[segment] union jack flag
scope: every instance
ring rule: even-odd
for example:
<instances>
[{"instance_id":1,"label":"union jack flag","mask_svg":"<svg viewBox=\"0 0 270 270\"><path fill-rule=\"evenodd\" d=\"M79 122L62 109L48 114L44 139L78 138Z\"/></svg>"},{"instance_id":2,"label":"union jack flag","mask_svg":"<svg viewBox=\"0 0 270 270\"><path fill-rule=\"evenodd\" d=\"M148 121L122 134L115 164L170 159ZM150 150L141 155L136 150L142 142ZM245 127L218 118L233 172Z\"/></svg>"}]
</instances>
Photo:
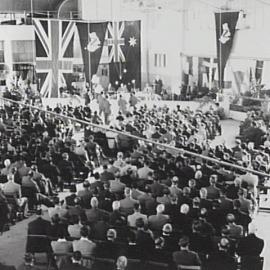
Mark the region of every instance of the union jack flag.
<instances>
[{"instance_id":1,"label":"union jack flag","mask_svg":"<svg viewBox=\"0 0 270 270\"><path fill-rule=\"evenodd\" d=\"M35 28L36 42L36 69L39 85L40 94L44 97L59 97L59 87L66 85L65 75L73 73L73 43L76 26L75 22L38 19L34 19L33 22Z\"/></svg>"},{"instance_id":2,"label":"union jack flag","mask_svg":"<svg viewBox=\"0 0 270 270\"><path fill-rule=\"evenodd\" d=\"M125 23L123 22L109 22L108 27L105 38L105 46L108 46L108 61L109 63L114 62L125 62L125 56L122 50L121 46L125 46L125 39L123 35L125 28Z\"/></svg>"}]
</instances>

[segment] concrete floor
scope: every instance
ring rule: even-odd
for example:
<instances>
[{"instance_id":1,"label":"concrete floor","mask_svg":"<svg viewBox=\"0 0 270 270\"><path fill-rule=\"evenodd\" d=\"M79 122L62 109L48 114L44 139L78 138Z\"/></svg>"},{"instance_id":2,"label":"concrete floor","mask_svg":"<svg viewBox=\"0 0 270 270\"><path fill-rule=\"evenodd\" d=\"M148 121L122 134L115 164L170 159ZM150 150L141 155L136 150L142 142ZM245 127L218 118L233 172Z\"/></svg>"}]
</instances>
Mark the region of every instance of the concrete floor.
<instances>
[{"instance_id":1,"label":"concrete floor","mask_svg":"<svg viewBox=\"0 0 270 270\"><path fill-rule=\"evenodd\" d=\"M32 217L19 223L15 226L11 227L10 231L4 233L0 238L0 261L10 265L18 266L21 262L22 264L25 249L25 245L27 230L27 224L35 218ZM270 269L270 221L270 210L269 213L265 212L259 212L256 218L256 222L258 227L258 235L265 240L265 247L263 253L265 260L264 269ZM221 143L224 139L226 143L229 147L234 145L235 138L239 133L239 122L231 120L222 121L222 136L218 136L211 144L214 145Z\"/></svg>"}]
</instances>

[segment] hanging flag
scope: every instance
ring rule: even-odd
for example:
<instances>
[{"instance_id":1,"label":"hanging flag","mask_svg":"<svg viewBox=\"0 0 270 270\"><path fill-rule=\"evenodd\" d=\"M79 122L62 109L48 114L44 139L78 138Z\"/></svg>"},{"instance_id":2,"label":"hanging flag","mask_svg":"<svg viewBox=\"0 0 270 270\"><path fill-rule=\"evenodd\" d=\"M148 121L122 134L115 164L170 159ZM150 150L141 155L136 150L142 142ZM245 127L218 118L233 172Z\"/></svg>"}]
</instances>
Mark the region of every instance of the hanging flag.
<instances>
[{"instance_id":1,"label":"hanging flag","mask_svg":"<svg viewBox=\"0 0 270 270\"><path fill-rule=\"evenodd\" d=\"M215 75L217 68L217 59L215 58L205 58L199 57L198 74L198 86L201 87L208 87L206 88L212 89L214 85Z\"/></svg>"},{"instance_id":2,"label":"hanging flag","mask_svg":"<svg viewBox=\"0 0 270 270\"><path fill-rule=\"evenodd\" d=\"M110 22L108 25L105 44L106 44L108 51L108 60L110 68L110 80L111 84L117 87L120 83L124 83L130 88L141 88L141 25L140 21L123 21L121 22Z\"/></svg>"},{"instance_id":3,"label":"hanging flag","mask_svg":"<svg viewBox=\"0 0 270 270\"><path fill-rule=\"evenodd\" d=\"M220 13L215 13L216 31L217 54L218 61L219 81L219 86L220 88L224 88L224 71L229 57L233 46L234 37L236 29L236 27L239 15L239 12L222 12Z\"/></svg>"},{"instance_id":4,"label":"hanging flag","mask_svg":"<svg viewBox=\"0 0 270 270\"><path fill-rule=\"evenodd\" d=\"M108 22L93 23L77 22L77 27L79 35L84 66L84 70L86 82L90 83L92 76L96 74L100 63L102 51L104 43L107 26Z\"/></svg>"},{"instance_id":5,"label":"hanging flag","mask_svg":"<svg viewBox=\"0 0 270 270\"><path fill-rule=\"evenodd\" d=\"M60 95L59 88L63 86L70 86L72 79L71 79L73 71L73 47L74 33L76 26L74 22L70 21L49 20L39 19L33 19L33 24L35 28L36 52L36 71L38 80L38 84L40 92L43 97L59 97Z\"/></svg>"},{"instance_id":6,"label":"hanging flag","mask_svg":"<svg viewBox=\"0 0 270 270\"><path fill-rule=\"evenodd\" d=\"M257 83L260 84L262 80L262 76L263 72L264 61L257 60L256 63L255 74L255 78Z\"/></svg>"}]
</instances>

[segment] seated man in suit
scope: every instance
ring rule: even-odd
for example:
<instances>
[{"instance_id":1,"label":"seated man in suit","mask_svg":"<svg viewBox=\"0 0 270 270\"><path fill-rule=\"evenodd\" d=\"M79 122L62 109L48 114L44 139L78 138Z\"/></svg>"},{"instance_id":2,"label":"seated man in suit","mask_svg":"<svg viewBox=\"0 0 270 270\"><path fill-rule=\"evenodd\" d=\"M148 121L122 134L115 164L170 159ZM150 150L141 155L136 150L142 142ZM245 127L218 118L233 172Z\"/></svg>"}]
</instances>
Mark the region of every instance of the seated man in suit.
<instances>
[{"instance_id":1,"label":"seated man in suit","mask_svg":"<svg viewBox=\"0 0 270 270\"><path fill-rule=\"evenodd\" d=\"M201 261L197 253L189 250L189 237L185 236L183 236L179 241L180 251L177 251L173 252L173 260L176 265L195 266L201 265Z\"/></svg>"},{"instance_id":2,"label":"seated man in suit","mask_svg":"<svg viewBox=\"0 0 270 270\"><path fill-rule=\"evenodd\" d=\"M125 199L120 200L120 210L123 214L128 215L132 214L133 213L134 205L139 202L131 197L131 192L130 188L125 188L124 192L125 196Z\"/></svg>"},{"instance_id":3,"label":"seated man in suit","mask_svg":"<svg viewBox=\"0 0 270 270\"><path fill-rule=\"evenodd\" d=\"M246 270L252 269L256 269L256 264L257 266L260 262L260 256L262 251L264 247L264 240L256 236L256 233L257 229L255 224L254 223L250 223L248 229L248 236L245 237L239 240L238 247L237 247L236 251L239 256L241 256L241 261L243 269L248 269Z\"/></svg>"},{"instance_id":4,"label":"seated man in suit","mask_svg":"<svg viewBox=\"0 0 270 270\"><path fill-rule=\"evenodd\" d=\"M14 175L12 174L8 174L7 176L8 182L3 185L2 189L4 193L5 196L10 196L14 197L16 203L18 207L22 209L25 217L27 214L28 209L27 204L27 198L23 197L22 196L21 189L21 185L18 184L14 182Z\"/></svg>"},{"instance_id":5,"label":"seated man in suit","mask_svg":"<svg viewBox=\"0 0 270 270\"><path fill-rule=\"evenodd\" d=\"M235 216L232 214L228 214L226 218L228 224L229 232L229 237L233 239L238 239L242 237L243 235L243 227L241 225L237 225L235 222Z\"/></svg>"},{"instance_id":6,"label":"seated man in suit","mask_svg":"<svg viewBox=\"0 0 270 270\"><path fill-rule=\"evenodd\" d=\"M59 254L59 256L56 255L56 263L58 267L59 269L62 262L63 263L67 258L68 260L68 256L63 256L63 254L65 254L69 253L73 251L72 244L72 242L66 240L63 230L62 230L58 233L59 237L57 241L52 241L51 243L52 249L54 254Z\"/></svg>"},{"instance_id":7,"label":"seated man in suit","mask_svg":"<svg viewBox=\"0 0 270 270\"><path fill-rule=\"evenodd\" d=\"M230 243L228 239L226 238L221 238L221 239L218 245L218 251L214 253L210 254L206 262L206 269L209 270L217 270L215 269L224 270L228 270L228 269L232 270L236 270L237 268L237 264L235 258L230 255L228 251L230 247Z\"/></svg>"},{"instance_id":8,"label":"seated man in suit","mask_svg":"<svg viewBox=\"0 0 270 270\"><path fill-rule=\"evenodd\" d=\"M148 217L149 228L153 230L160 231L161 231L164 225L169 221L169 217L168 215L164 215L163 212L165 211L165 207L164 204L159 204L156 209L156 215L152 215Z\"/></svg>"},{"instance_id":9,"label":"seated man in suit","mask_svg":"<svg viewBox=\"0 0 270 270\"><path fill-rule=\"evenodd\" d=\"M91 209L86 209L85 213L88 221L91 225L98 221L102 220L105 215L109 215L108 212L99 208L99 202L97 198L96 197L92 197L90 204L91 204Z\"/></svg>"},{"instance_id":10,"label":"seated man in suit","mask_svg":"<svg viewBox=\"0 0 270 270\"><path fill-rule=\"evenodd\" d=\"M117 241L117 233L115 229L109 229L107 232L107 237L106 241L101 242L97 245L96 254L97 257L108 258L110 258L116 260L119 255L120 255L122 251L121 248L124 248L124 245L122 245L118 242Z\"/></svg>"},{"instance_id":11,"label":"seated man in suit","mask_svg":"<svg viewBox=\"0 0 270 270\"><path fill-rule=\"evenodd\" d=\"M96 247L96 244L90 240L89 241L88 235L89 237L89 231L87 227L85 225L81 230L81 238L78 240L74 240L73 243L73 250L76 251L80 251L83 256L90 256L94 255Z\"/></svg>"},{"instance_id":12,"label":"seated man in suit","mask_svg":"<svg viewBox=\"0 0 270 270\"><path fill-rule=\"evenodd\" d=\"M141 207L139 203L136 203L134 206L134 213L130 215L127 217L128 225L131 227L136 227L136 221L138 218L142 218L145 224L147 224L148 223L147 216L141 213Z\"/></svg>"}]
</instances>

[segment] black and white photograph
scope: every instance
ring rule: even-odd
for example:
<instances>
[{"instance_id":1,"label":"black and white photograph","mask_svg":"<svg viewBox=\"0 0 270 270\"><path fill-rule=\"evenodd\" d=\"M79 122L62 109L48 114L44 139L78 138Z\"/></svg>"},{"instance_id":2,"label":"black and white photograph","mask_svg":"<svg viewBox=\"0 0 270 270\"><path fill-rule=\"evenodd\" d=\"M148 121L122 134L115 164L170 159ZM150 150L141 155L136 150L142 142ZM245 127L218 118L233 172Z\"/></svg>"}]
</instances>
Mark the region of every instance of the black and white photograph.
<instances>
[{"instance_id":1,"label":"black and white photograph","mask_svg":"<svg viewBox=\"0 0 270 270\"><path fill-rule=\"evenodd\" d=\"M270 15L270 0L0 0L0 270L270 270Z\"/></svg>"}]
</instances>

